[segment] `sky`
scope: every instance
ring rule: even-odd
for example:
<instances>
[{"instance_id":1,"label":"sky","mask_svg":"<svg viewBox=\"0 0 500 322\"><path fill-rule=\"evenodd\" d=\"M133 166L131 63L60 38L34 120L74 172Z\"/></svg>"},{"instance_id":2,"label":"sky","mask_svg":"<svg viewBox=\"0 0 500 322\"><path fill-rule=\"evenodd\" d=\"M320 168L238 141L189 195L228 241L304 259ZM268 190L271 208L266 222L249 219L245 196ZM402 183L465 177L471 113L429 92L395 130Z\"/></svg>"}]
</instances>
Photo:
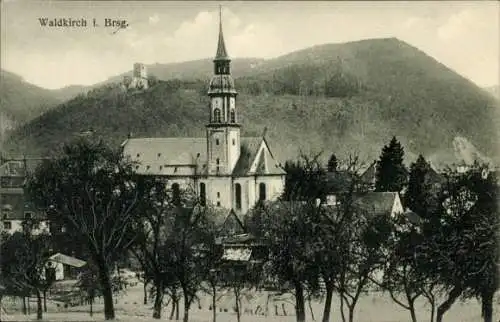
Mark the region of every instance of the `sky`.
<instances>
[{"instance_id":1,"label":"sky","mask_svg":"<svg viewBox=\"0 0 500 322\"><path fill-rule=\"evenodd\" d=\"M91 85L132 69L133 62L142 62L147 64L177 62L211 57L215 55L218 31L219 5L222 5L224 35L229 55L233 58L251 57L271 58L318 44L346 42L374 38L396 37L418 48L455 71L483 87L499 84L500 2L495 1L391 2L357 2L243 1L220 2L128 1L67 1L3 0L1 4L1 68L22 76L26 81L42 87L53 89L75 84ZM39 18L60 18L87 19L88 27L41 27ZM119 30L104 26L104 18L126 20L129 27ZM95 18L99 26L94 28L91 21Z\"/></svg>"}]
</instances>

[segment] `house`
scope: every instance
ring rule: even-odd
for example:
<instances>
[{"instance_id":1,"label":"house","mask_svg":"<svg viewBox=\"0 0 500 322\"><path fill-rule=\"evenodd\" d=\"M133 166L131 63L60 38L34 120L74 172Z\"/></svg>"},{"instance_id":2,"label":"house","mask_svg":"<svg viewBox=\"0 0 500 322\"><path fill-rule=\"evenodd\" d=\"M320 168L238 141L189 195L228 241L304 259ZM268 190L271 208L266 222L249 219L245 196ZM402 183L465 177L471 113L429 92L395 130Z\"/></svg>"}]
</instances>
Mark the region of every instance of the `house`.
<instances>
[{"instance_id":1,"label":"house","mask_svg":"<svg viewBox=\"0 0 500 322\"><path fill-rule=\"evenodd\" d=\"M33 233L39 233L43 231L48 231L48 226L44 212L36 208L33 203L26 198L24 191L24 184L28 172L33 169L40 159L19 159L15 160L9 160L3 163L0 167L0 211L1 221L0 230L9 233L23 230L23 224L30 220L35 220L40 223Z\"/></svg>"},{"instance_id":2,"label":"house","mask_svg":"<svg viewBox=\"0 0 500 322\"><path fill-rule=\"evenodd\" d=\"M58 281L70 279L75 279L78 273L78 269L80 269L86 265L85 261L77 259L77 258L59 253L57 253L51 256L50 256L45 265L45 268L42 274L42 279L49 279L53 281Z\"/></svg>"},{"instance_id":3,"label":"house","mask_svg":"<svg viewBox=\"0 0 500 322\"><path fill-rule=\"evenodd\" d=\"M397 215L406 213L405 212L398 192L368 192L356 195L354 199L354 204L368 213L374 215L383 215L387 214L394 218Z\"/></svg>"},{"instance_id":4,"label":"house","mask_svg":"<svg viewBox=\"0 0 500 322\"><path fill-rule=\"evenodd\" d=\"M377 162L375 159L363 172L360 177L362 183L366 185L371 191L375 190L376 178L376 174Z\"/></svg>"},{"instance_id":5,"label":"house","mask_svg":"<svg viewBox=\"0 0 500 322\"><path fill-rule=\"evenodd\" d=\"M379 192L371 191L367 192L354 193L352 203L356 210L364 213L369 216L389 215L392 218L396 218L399 216L405 219L405 223L415 226L421 225L422 220L416 213L404 208L400 196L399 192ZM342 204L341 202L335 193L331 193L326 196L326 202L322 203L324 207L336 207Z\"/></svg>"},{"instance_id":6,"label":"house","mask_svg":"<svg viewBox=\"0 0 500 322\"><path fill-rule=\"evenodd\" d=\"M129 138L122 143L123 154L137 164L135 169L136 173L167 178L173 195L178 195L183 189L194 191L199 197L202 203L210 203L218 208L227 210L227 214L233 213L239 216L245 214L260 200L274 200L284 191L285 173L277 161L264 134L259 137L240 137L241 128L236 87L231 74L231 61L226 50L221 23L220 21L218 44L214 62L214 73L208 88L209 104L207 111L208 122L205 127L206 137Z\"/></svg>"},{"instance_id":7,"label":"house","mask_svg":"<svg viewBox=\"0 0 500 322\"><path fill-rule=\"evenodd\" d=\"M222 244L222 250L220 260L220 264L218 270L218 274L221 274L222 280L227 280L224 282L230 282L231 278L227 279L228 275L236 278L244 276L247 279L260 280L263 276L264 265L269 257L269 249L262 241L250 234L244 233L224 238Z\"/></svg>"}]
</instances>

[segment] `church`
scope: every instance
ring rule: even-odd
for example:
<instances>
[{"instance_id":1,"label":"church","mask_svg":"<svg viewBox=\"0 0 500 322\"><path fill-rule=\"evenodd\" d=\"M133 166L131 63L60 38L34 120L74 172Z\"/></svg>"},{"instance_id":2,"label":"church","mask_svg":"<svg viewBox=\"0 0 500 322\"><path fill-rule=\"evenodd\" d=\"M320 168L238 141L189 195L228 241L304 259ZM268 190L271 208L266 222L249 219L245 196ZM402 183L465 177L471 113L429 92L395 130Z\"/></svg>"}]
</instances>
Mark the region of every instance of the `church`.
<instances>
[{"instance_id":1,"label":"church","mask_svg":"<svg viewBox=\"0 0 500 322\"><path fill-rule=\"evenodd\" d=\"M192 190L199 196L202 203L209 203L222 209L230 210L238 216L244 215L260 200L273 200L280 196L284 189L285 181L285 173L273 155L264 134L260 137L241 137L241 125L238 118L237 92L231 73L231 62L226 49L222 28L222 23L220 19L218 41L216 55L213 61L214 73L208 87L210 102L207 112L206 137L182 138L178 137L162 138L129 138L122 145L124 155L137 163L136 170L138 174L161 176L167 178L174 194L182 190Z\"/></svg>"}]
</instances>

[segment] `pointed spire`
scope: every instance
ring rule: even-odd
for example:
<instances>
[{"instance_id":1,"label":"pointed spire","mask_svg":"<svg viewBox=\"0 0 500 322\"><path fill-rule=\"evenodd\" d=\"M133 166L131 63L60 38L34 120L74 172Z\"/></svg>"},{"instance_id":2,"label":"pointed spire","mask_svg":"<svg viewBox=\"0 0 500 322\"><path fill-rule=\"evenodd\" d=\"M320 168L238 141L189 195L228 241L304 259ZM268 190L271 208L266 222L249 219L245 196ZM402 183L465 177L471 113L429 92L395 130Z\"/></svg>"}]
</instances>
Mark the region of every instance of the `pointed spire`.
<instances>
[{"instance_id":1,"label":"pointed spire","mask_svg":"<svg viewBox=\"0 0 500 322\"><path fill-rule=\"evenodd\" d=\"M219 32L218 45L215 60L229 60L229 57L226 50L223 34L222 27L222 9L220 5L219 8Z\"/></svg>"}]
</instances>

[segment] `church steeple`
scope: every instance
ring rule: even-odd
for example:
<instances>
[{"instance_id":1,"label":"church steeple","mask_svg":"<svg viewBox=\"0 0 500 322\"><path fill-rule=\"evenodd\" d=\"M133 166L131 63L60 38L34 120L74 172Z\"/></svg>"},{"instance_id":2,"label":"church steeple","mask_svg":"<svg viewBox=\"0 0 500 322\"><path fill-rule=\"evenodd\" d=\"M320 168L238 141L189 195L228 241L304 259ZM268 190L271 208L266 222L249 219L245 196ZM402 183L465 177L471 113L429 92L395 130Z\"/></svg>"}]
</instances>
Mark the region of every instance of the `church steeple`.
<instances>
[{"instance_id":1,"label":"church steeple","mask_svg":"<svg viewBox=\"0 0 500 322\"><path fill-rule=\"evenodd\" d=\"M214 75L230 75L230 59L227 53L223 34L222 21L222 10L220 6L219 11L219 31L217 48L216 55L214 59Z\"/></svg>"},{"instance_id":2,"label":"church steeple","mask_svg":"<svg viewBox=\"0 0 500 322\"><path fill-rule=\"evenodd\" d=\"M222 22L222 10L220 5L219 10L219 30L218 43L217 50L215 58L216 61L221 60L230 60L228 55L227 52L225 44L223 35Z\"/></svg>"},{"instance_id":3,"label":"church steeple","mask_svg":"<svg viewBox=\"0 0 500 322\"><path fill-rule=\"evenodd\" d=\"M207 129L208 175L227 174L231 174L240 154L240 125L238 122L238 114L236 104L236 99L237 93L231 73L230 68L230 59L227 53L223 35L221 9L219 9L219 31L216 55L213 61L214 65L214 74L209 85L208 94L210 98L209 113L209 122L206 127Z\"/></svg>"}]
</instances>

